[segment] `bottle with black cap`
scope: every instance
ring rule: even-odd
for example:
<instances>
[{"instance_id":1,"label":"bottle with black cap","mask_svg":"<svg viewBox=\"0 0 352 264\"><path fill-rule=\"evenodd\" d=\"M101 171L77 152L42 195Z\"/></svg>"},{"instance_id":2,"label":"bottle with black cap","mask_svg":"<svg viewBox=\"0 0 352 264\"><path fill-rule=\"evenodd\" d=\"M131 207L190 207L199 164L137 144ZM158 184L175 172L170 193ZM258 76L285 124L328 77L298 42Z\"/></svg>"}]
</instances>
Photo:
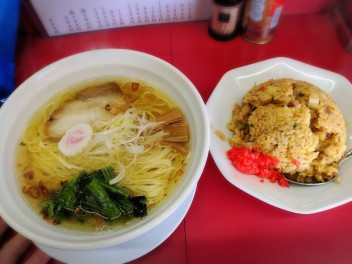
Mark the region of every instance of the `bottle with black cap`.
<instances>
[{"instance_id":1,"label":"bottle with black cap","mask_svg":"<svg viewBox=\"0 0 352 264\"><path fill-rule=\"evenodd\" d=\"M209 35L215 39L223 41L229 40L233 38L237 35L239 30L238 25L240 20L242 7L244 0L214 0L212 7L212 16L210 22L210 24L208 29Z\"/></svg>"}]
</instances>

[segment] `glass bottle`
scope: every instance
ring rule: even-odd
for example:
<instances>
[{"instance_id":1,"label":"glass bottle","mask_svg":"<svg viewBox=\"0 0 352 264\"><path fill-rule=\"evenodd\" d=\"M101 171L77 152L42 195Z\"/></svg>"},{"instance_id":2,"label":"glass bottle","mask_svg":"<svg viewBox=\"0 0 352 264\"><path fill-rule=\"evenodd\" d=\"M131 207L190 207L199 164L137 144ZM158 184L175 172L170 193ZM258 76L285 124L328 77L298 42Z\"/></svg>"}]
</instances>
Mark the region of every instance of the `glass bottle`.
<instances>
[{"instance_id":1,"label":"glass bottle","mask_svg":"<svg viewBox=\"0 0 352 264\"><path fill-rule=\"evenodd\" d=\"M242 33L242 37L249 42L261 44L269 42L273 38L275 30L278 24L279 20L283 7L283 0L247 0L244 11L242 23L243 32Z\"/></svg>"},{"instance_id":2,"label":"glass bottle","mask_svg":"<svg viewBox=\"0 0 352 264\"><path fill-rule=\"evenodd\" d=\"M238 27L241 15L242 7L244 0L214 0L212 7L212 15L208 29L209 35L215 39L224 41L229 40L233 38L237 35L239 31Z\"/></svg>"}]
</instances>

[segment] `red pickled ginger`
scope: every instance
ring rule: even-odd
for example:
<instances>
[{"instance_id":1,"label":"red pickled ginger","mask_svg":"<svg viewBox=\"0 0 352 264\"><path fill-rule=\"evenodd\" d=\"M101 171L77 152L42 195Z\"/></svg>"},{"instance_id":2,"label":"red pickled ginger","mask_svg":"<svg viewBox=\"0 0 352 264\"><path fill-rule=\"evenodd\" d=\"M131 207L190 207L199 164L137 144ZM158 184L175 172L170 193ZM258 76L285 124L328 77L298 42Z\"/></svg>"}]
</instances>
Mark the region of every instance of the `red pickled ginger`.
<instances>
[{"instance_id":1,"label":"red pickled ginger","mask_svg":"<svg viewBox=\"0 0 352 264\"><path fill-rule=\"evenodd\" d=\"M273 183L277 182L280 186L285 187L289 187L289 184L282 174L275 170L275 166L278 164L279 160L269 155L264 154L260 152L258 147L254 147L251 149L248 147L240 147L234 146L227 152L227 156L231 161L234 167L239 171L245 174L250 174L255 175L261 178L262 180L267 179Z\"/></svg>"}]
</instances>

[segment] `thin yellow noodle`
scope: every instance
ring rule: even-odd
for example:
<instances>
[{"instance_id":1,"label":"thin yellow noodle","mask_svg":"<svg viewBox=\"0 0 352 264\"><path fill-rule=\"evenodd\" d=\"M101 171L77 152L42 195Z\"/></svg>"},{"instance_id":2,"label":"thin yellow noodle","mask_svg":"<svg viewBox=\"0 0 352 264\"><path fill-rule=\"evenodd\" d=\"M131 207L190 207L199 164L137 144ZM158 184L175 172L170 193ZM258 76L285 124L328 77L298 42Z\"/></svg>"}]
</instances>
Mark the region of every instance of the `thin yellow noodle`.
<instances>
[{"instance_id":1,"label":"thin yellow noodle","mask_svg":"<svg viewBox=\"0 0 352 264\"><path fill-rule=\"evenodd\" d=\"M123 168L125 174L120 184L130 190L136 195L143 195L147 196L148 205L153 207L160 203L175 185L175 181L182 175L187 158L184 154L176 151L171 147L160 143L165 132L154 132L154 125L149 123L156 121L158 115L170 110L176 106L170 99L151 87L140 84L138 92L130 90L131 82L129 81L119 85L124 95L132 104L132 108L127 111L131 119L125 119L124 113L116 116L110 120L103 122L97 122L93 127L94 135L104 138L112 145L111 149L103 142L94 143L94 137L84 152L72 157L66 157L58 149L57 142L46 138L46 122L50 117L53 111L59 107L62 103L73 99L76 89L57 96L34 116L33 120L26 126L21 139L21 145L28 156L27 163L23 168L23 172L31 170L35 176L30 184L43 182L49 190L54 190L60 186L61 182L67 181L76 176L83 170L90 172L104 167L111 166L115 169L117 176ZM133 146L138 149L143 148L143 153L131 153ZM137 138L136 133L141 133ZM133 143L128 141L134 139Z\"/></svg>"}]
</instances>

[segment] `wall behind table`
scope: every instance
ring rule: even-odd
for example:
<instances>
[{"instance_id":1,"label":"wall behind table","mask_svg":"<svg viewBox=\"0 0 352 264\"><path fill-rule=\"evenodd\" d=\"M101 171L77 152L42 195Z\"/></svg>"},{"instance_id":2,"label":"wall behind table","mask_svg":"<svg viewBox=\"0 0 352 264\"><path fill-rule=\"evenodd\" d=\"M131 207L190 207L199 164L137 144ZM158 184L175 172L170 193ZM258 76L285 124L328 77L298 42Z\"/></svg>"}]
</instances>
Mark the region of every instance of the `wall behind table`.
<instances>
[{"instance_id":1,"label":"wall behind table","mask_svg":"<svg viewBox=\"0 0 352 264\"><path fill-rule=\"evenodd\" d=\"M326 12L334 6L343 0L284 0L284 4L283 15L302 14L307 14L322 13Z\"/></svg>"}]
</instances>

